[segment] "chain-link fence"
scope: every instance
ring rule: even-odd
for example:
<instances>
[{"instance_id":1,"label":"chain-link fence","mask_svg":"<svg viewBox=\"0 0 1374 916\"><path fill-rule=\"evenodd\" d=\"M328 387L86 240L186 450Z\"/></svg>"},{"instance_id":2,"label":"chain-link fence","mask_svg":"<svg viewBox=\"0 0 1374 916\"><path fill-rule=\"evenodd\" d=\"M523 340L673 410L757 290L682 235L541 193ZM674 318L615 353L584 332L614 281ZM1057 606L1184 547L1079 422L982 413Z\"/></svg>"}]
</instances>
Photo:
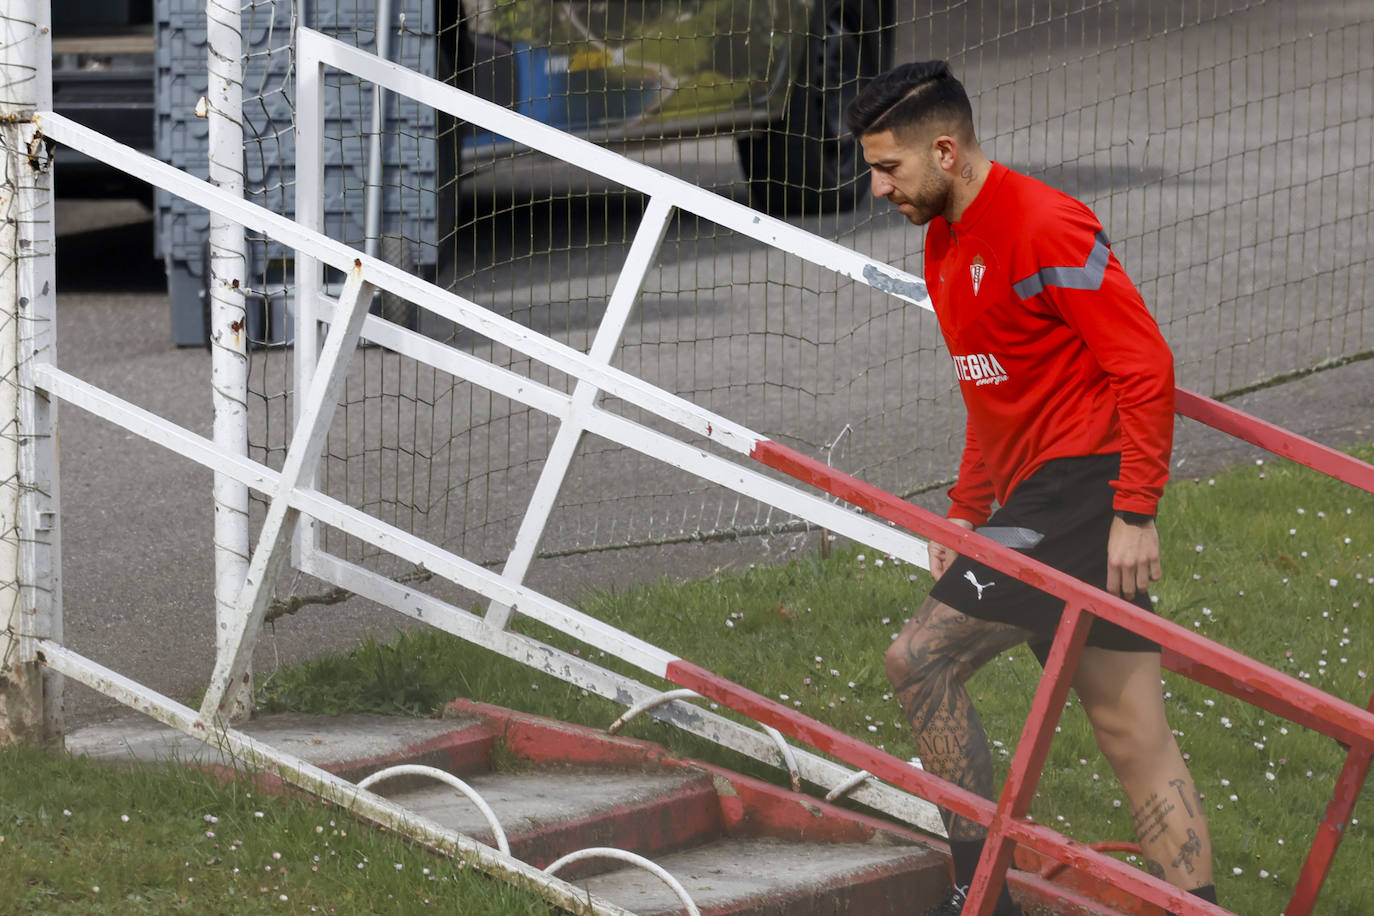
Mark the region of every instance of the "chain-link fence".
<instances>
[{"instance_id":1,"label":"chain-link fence","mask_svg":"<svg viewBox=\"0 0 1374 916\"><path fill-rule=\"evenodd\" d=\"M253 200L289 213L294 191L292 29L305 24L716 190L917 273L923 233L866 193L866 178L838 114L866 77L894 61L947 57L971 92L981 142L995 159L1044 179L1092 205L1175 349L1180 384L1216 395L1367 353L1374 347L1368 239L1374 199L1374 9L1358 2L1106 1L654 0L549 3L530 0L397 0L393 3L252 1L244 6L246 181ZM954 468L963 418L932 316L695 219L675 220L614 360L618 366L901 495L937 488ZM588 347L643 209L643 199L403 99L382 98L374 132L372 87L329 76L326 221L330 232L580 349ZM498 563L509 549L557 422L376 346L360 354L328 452L325 488L464 555ZM602 442L584 441L541 545L546 555L795 529L776 513ZM279 464L289 435L291 392L290 258L279 248L250 243L251 406L254 456ZM165 1L159 24L160 140L169 159L197 149L193 75L203 72L203 4ZM195 216L163 203L159 215L161 247L193 287L203 250ZM373 308L428 335L525 371L521 359L399 302L379 301Z\"/></svg>"}]
</instances>

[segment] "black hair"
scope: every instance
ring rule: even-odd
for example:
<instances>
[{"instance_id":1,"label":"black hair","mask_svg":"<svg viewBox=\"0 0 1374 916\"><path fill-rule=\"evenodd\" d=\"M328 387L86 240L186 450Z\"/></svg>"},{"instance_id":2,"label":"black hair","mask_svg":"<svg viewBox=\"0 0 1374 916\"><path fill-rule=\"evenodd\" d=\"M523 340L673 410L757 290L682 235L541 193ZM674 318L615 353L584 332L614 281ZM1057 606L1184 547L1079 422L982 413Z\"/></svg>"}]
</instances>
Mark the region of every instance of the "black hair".
<instances>
[{"instance_id":1,"label":"black hair","mask_svg":"<svg viewBox=\"0 0 1374 916\"><path fill-rule=\"evenodd\" d=\"M948 62L937 60L902 64L877 76L845 107L845 119L851 133L857 137L886 130L902 135L920 124L936 120L953 122L967 136L960 139L973 139L973 122L972 109L964 87L952 74Z\"/></svg>"}]
</instances>

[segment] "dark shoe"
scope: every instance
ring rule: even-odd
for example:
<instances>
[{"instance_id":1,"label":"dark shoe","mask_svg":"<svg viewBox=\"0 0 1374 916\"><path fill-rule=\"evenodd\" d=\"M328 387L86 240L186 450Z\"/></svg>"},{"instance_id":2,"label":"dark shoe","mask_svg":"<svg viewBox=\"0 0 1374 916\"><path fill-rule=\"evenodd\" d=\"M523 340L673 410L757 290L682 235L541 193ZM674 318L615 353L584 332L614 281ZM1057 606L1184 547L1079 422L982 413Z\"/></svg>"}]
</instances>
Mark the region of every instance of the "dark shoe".
<instances>
[{"instance_id":1,"label":"dark shoe","mask_svg":"<svg viewBox=\"0 0 1374 916\"><path fill-rule=\"evenodd\" d=\"M967 898L968 886L961 887L956 885L950 888L945 899L933 907L924 911L922 916L960 916ZM1007 916L1022 916L1021 909L1004 896L999 902L1001 906L995 912L995 916L1000 916L1005 910ZM1012 909L1006 911L1008 905Z\"/></svg>"},{"instance_id":2,"label":"dark shoe","mask_svg":"<svg viewBox=\"0 0 1374 916\"><path fill-rule=\"evenodd\" d=\"M962 912L968 890L967 886L961 887L956 885L951 887L942 901L934 906L923 911L922 916L959 916Z\"/></svg>"}]
</instances>

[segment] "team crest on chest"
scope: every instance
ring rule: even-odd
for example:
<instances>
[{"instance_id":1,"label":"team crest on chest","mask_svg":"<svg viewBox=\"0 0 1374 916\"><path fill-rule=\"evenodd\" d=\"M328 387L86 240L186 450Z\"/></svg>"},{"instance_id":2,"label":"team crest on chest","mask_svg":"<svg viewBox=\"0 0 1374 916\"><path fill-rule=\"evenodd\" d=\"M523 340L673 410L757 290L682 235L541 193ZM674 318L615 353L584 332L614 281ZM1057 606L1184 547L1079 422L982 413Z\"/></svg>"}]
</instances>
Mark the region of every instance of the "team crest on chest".
<instances>
[{"instance_id":1,"label":"team crest on chest","mask_svg":"<svg viewBox=\"0 0 1374 916\"><path fill-rule=\"evenodd\" d=\"M979 293L980 288L986 269L985 263L980 254L976 255L973 260L970 266L970 272L972 281L972 285L975 296Z\"/></svg>"}]
</instances>

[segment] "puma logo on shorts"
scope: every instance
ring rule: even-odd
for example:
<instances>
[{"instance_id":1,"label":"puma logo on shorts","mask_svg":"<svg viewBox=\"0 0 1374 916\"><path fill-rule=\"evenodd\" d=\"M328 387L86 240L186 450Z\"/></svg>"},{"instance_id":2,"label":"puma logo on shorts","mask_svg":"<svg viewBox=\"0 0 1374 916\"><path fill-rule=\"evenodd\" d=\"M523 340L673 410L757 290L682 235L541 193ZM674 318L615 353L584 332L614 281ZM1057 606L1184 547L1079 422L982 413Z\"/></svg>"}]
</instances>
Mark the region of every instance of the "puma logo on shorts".
<instances>
[{"instance_id":1,"label":"puma logo on shorts","mask_svg":"<svg viewBox=\"0 0 1374 916\"><path fill-rule=\"evenodd\" d=\"M983 591L987 588L995 584L995 581L990 581L987 583L979 583L974 574L973 570L966 570L964 577L977 591L978 598L981 602Z\"/></svg>"}]
</instances>

